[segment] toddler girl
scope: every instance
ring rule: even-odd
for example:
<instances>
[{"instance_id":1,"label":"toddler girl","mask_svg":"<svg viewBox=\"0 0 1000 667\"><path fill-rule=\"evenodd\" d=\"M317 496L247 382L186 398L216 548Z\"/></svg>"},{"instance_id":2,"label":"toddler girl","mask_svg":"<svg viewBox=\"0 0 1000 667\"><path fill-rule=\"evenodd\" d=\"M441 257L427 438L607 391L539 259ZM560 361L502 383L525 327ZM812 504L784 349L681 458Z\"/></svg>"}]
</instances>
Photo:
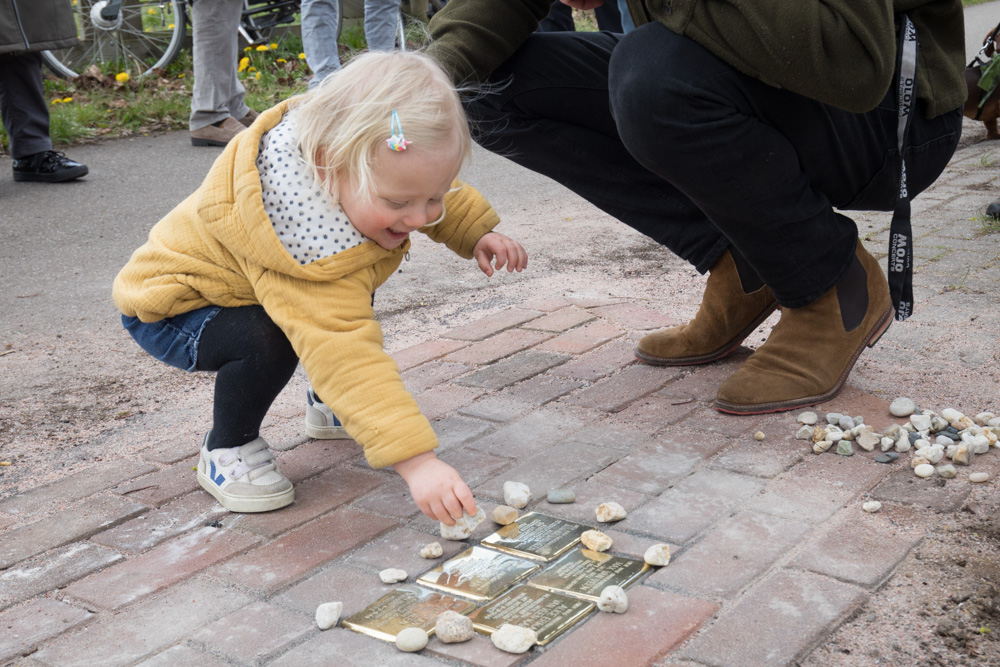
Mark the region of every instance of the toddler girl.
<instances>
[{"instance_id":1,"label":"toddler girl","mask_svg":"<svg viewBox=\"0 0 1000 667\"><path fill-rule=\"evenodd\" d=\"M493 267L521 271L527 258L521 245L492 230L499 217L477 191L455 179L472 148L465 115L452 83L428 57L412 52L380 52L360 56L313 91L268 110L227 146L197 190L159 222L114 281L113 296L127 330L141 347L160 360L185 370L216 371L212 428L203 440L197 474L200 484L231 512L261 512L286 506L294 500L293 486L280 472L258 429L268 409L301 361L311 381L307 404L307 432L314 437L354 437L373 467L393 466L406 480L415 502L424 513L447 524L476 508L470 490L453 468L435 458L436 436L405 387L394 362L382 349L382 336L372 308L373 292L395 271L410 246L409 233L419 229L492 275Z\"/></svg>"}]
</instances>

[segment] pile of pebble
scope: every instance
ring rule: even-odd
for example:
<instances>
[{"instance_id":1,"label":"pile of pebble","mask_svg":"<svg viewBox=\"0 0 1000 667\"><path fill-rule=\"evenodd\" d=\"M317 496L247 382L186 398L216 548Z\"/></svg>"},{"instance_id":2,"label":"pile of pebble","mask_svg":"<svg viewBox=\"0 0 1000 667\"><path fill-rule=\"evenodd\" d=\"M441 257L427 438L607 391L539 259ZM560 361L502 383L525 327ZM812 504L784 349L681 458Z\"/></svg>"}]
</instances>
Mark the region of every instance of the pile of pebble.
<instances>
[{"instance_id":1,"label":"pile of pebble","mask_svg":"<svg viewBox=\"0 0 1000 667\"><path fill-rule=\"evenodd\" d=\"M868 452L880 449L875 461L890 463L898 459L901 453L911 452L910 465L916 475L924 478L936 475L948 480L957 476L955 465L971 466L975 456L988 453L991 448L1000 448L1000 418L990 412L982 412L970 418L957 410L949 408L937 413L930 410L919 411L911 399L900 397L891 402L890 413L896 417L909 417L909 421L902 425L893 423L880 431L864 423L863 417L853 417L837 413L827 413L823 425L815 412L803 412L796 418L801 425L796 434L795 438L812 442L812 451L818 454L832 449L839 455L850 456L854 454L854 444ZM979 483L989 480L989 473L977 472L969 475L969 481Z\"/></svg>"}]
</instances>

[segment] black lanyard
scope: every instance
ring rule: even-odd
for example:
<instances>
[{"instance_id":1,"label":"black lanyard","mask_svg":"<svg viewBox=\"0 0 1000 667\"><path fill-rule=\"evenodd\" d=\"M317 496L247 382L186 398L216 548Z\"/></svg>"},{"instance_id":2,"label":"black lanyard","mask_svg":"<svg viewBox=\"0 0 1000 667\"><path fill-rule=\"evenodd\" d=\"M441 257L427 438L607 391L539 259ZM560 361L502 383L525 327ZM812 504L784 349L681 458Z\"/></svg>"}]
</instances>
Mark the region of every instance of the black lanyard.
<instances>
[{"instance_id":1,"label":"black lanyard","mask_svg":"<svg viewBox=\"0 0 1000 667\"><path fill-rule=\"evenodd\" d=\"M900 186L890 228L888 266L888 280L892 302L895 309L895 319L901 322L913 314L912 270L913 266L913 248L911 224L910 198L908 194L905 152L908 145L908 133L916 99L917 36L915 26L904 13L900 39L898 70L899 74L897 95L898 103L898 120L897 139L900 162Z\"/></svg>"}]
</instances>

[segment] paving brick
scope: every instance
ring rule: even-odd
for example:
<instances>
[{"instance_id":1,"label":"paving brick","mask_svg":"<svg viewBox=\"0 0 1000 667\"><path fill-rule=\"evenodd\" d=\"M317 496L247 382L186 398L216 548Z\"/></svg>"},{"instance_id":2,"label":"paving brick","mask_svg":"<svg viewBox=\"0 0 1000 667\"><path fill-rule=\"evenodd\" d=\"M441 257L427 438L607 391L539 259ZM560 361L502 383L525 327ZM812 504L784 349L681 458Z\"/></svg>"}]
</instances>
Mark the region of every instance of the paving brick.
<instances>
[{"instance_id":1,"label":"paving brick","mask_svg":"<svg viewBox=\"0 0 1000 667\"><path fill-rule=\"evenodd\" d=\"M507 653L496 649L489 638L476 634L471 640L459 643L447 644L435 638L431 639L426 649L426 653L442 657L449 660L480 667L511 667L525 662L533 656L531 651L519 655Z\"/></svg>"},{"instance_id":2,"label":"paving brick","mask_svg":"<svg viewBox=\"0 0 1000 667\"><path fill-rule=\"evenodd\" d=\"M467 548L464 542L458 542L441 539L439 532L430 533L417 531L409 528L399 528L388 533L360 549L347 558L346 562L362 570L366 570L377 580L377 573L387 568L398 568L407 572L409 577L406 581L413 584L419 575L431 569L444 560ZM434 541L442 545L443 555L440 559L424 559L419 556L419 552L422 547Z\"/></svg>"},{"instance_id":3,"label":"paving brick","mask_svg":"<svg viewBox=\"0 0 1000 667\"><path fill-rule=\"evenodd\" d=\"M695 428L702 433L725 437L738 438L749 438L765 424L770 422L772 416L766 415L739 416L722 413L710 406L699 405L698 409L689 413L684 422L685 427Z\"/></svg>"},{"instance_id":4,"label":"paving brick","mask_svg":"<svg viewBox=\"0 0 1000 667\"><path fill-rule=\"evenodd\" d=\"M510 467L512 463L510 459L484 452L467 448L457 448L440 453L439 458L456 469L468 485L474 485L483 480L491 478L502 470Z\"/></svg>"},{"instance_id":5,"label":"paving brick","mask_svg":"<svg viewBox=\"0 0 1000 667\"><path fill-rule=\"evenodd\" d=\"M280 470L294 484L319 474L351 458L358 456L363 450L355 441L347 439L337 440L327 440L311 440L277 455L277 459Z\"/></svg>"},{"instance_id":6,"label":"paving brick","mask_svg":"<svg viewBox=\"0 0 1000 667\"><path fill-rule=\"evenodd\" d=\"M613 540L613 544L608 553L638 560L643 560L646 552L650 547L659 544L667 544L672 560L683 552L683 548L679 545L651 538L647 536L634 535L608 527L609 524L603 524L600 529ZM656 568L654 572L660 569Z\"/></svg>"},{"instance_id":7,"label":"paving brick","mask_svg":"<svg viewBox=\"0 0 1000 667\"><path fill-rule=\"evenodd\" d=\"M198 455L204 434L192 429L179 432L172 432L170 436L164 438L161 442L142 452L142 459L161 464L170 464L189 459L194 460Z\"/></svg>"},{"instance_id":8,"label":"paving brick","mask_svg":"<svg viewBox=\"0 0 1000 667\"><path fill-rule=\"evenodd\" d=\"M832 412L865 417L865 422L880 428L890 423L906 423L906 419L893 419L889 411L889 406L893 397L886 399L863 391L850 384L846 384L839 394L829 401L817 405L814 411L821 415Z\"/></svg>"},{"instance_id":9,"label":"paving brick","mask_svg":"<svg viewBox=\"0 0 1000 667\"><path fill-rule=\"evenodd\" d=\"M444 338L468 341L479 341L502 331L519 325L541 316L542 312L527 310L515 309L506 310L474 321L450 330L442 335Z\"/></svg>"},{"instance_id":10,"label":"paving brick","mask_svg":"<svg viewBox=\"0 0 1000 667\"><path fill-rule=\"evenodd\" d=\"M811 523L751 512L743 512L711 530L666 567L659 570L645 582L649 585L668 588L699 597L731 599L745 586L765 572L809 532Z\"/></svg>"},{"instance_id":11,"label":"paving brick","mask_svg":"<svg viewBox=\"0 0 1000 667\"><path fill-rule=\"evenodd\" d=\"M560 667L577 664L581 665L601 663L609 656L614 656L614 665L647 665L672 651L702 626L719 608L710 602L657 590L643 585L629 589L629 610L627 614L598 613L563 639L557 641L532 664L541 667Z\"/></svg>"},{"instance_id":12,"label":"paving brick","mask_svg":"<svg viewBox=\"0 0 1000 667\"><path fill-rule=\"evenodd\" d=\"M415 399L421 412L430 420L439 419L457 411L470 403L485 392L479 388L463 387L446 384L434 387L416 396Z\"/></svg>"},{"instance_id":13,"label":"paving brick","mask_svg":"<svg viewBox=\"0 0 1000 667\"><path fill-rule=\"evenodd\" d=\"M629 515L627 519L619 524L621 528L648 534L664 540L684 544L763 487L763 483L757 479L724 471L700 470L664 492L657 498Z\"/></svg>"},{"instance_id":14,"label":"paving brick","mask_svg":"<svg viewBox=\"0 0 1000 667\"><path fill-rule=\"evenodd\" d=\"M19 602L62 587L95 571L122 560L123 556L108 549L83 542L65 546L45 553L0 572L0 610Z\"/></svg>"},{"instance_id":15,"label":"paving brick","mask_svg":"<svg viewBox=\"0 0 1000 667\"><path fill-rule=\"evenodd\" d=\"M508 395L517 400L536 406L540 406L550 402L584 385L583 381L546 374L542 374L526 380L503 390L503 395Z\"/></svg>"},{"instance_id":16,"label":"paving brick","mask_svg":"<svg viewBox=\"0 0 1000 667\"><path fill-rule=\"evenodd\" d=\"M615 326L603 321L597 321L565 332L551 339L537 345L535 349L553 352L578 355L591 350L623 334L622 330Z\"/></svg>"},{"instance_id":17,"label":"paving brick","mask_svg":"<svg viewBox=\"0 0 1000 667\"><path fill-rule=\"evenodd\" d=\"M242 664L259 665L315 630L315 625L301 615L259 600L237 610L206 626L191 636L190 641L203 646L208 650L235 660Z\"/></svg>"},{"instance_id":18,"label":"paving brick","mask_svg":"<svg viewBox=\"0 0 1000 667\"><path fill-rule=\"evenodd\" d=\"M556 333L563 332L596 319L594 314L576 306L570 305L565 308L555 311L526 323L523 327L529 329L536 329Z\"/></svg>"},{"instance_id":19,"label":"paving brick","mask_svg":"<svg viewBox=\"0 0 1000 667\"><path fill-rule=\"evenodd\" d=\"M0 511L16 516L21 521L37 516L63 505L71 503L117 485L126 480L155 471L156 467L148 464L128 461L119 461L112 465L97 466L71 475L58 481L17 494L0 501Z\"/></svg>"},{"instance_id":20,"label":"paving brick","mask_svg":"<svg viewBox=\"0 0 1000 667\"><path fill-rule=\"evenodd\" d=\"M878 500L902 503L917 508L925 508L943 514L951 513L959 509L965 502L972 490L971 484L955 483L957 479L940 486L938 477L922 479L915 476L909 466L905 465L890 472L886 478L871 492L871 497Z\"/></svg>"},{"instance_id":21,"label":"paving brick","mask_svg":"<svg viewBox=\"0 0 1000 667\"><path fill-rule=\"evenodd\" d=\"M690 415L701 412L704 406L689 396L679 396L658 392L635 401L609 417L610 423L630 427L639 425L653 432L666 430L673 431L677 424L690 422ZM706 433L700 437L706 437Z\"/></svg>"},{"instance_id":22,"label":"paving brick","mask_svg":"<svg viewBox=\"0 0 1000 667\"><path fill-rule=\"evenodd\" d=\"M345 606L341 617L345 618L365 608L386 592L389 588L379 578L341 563L337 563L305 579L271 599L271 602L314 616L317 607L325 602L339 601Z\"/></svg>"},{"instance_id":23,"label":"paving brick","mask_svg":"<svg viewBox=\"0 0 1000 667\"><path fill-rule=\"evenodd\" d=\"M605 377L626 366L636 363L634 352L634 343L626 340L613 340L552 370L552 374L584 380L592 381Z\"/></svg>"},{"instance_id":24,"label":"paving brick","mask_svg":"<svg viewBox=\"0 0 1000 667\"><path fill-rule=\"evenodd\" d=\"M393 644L337 627L321 633L285 654L270 664L274 667L329 667L333 665L340 667L371 667L375 665L382 667L434 667L441 664L420 654L400 652Z\"/></svg>"},{"instance_id":25,"label":"paving brick","mask_svg":"<svg viewBox=\"0 0 1000 667\"><path fill-rule=\"evenodd\" d=\"M539 297L539 298L531 299L521 305L521 307L527 310L532 310L547 313L556 311L571 305L570 301L560 298Z\"/></svg>"},{"instance_id":26,"label":"paving brick","mask_svg":"<svg viewBox=\"0 0 1000 667\"><path fill-rule=\"evenodd\" d=\"M566 298L570 303L579 307L588 309L618 304L625 302L625 298L609 297L584 297L570 296Z\"/></svg>"},{"instance_id":27,"label":"paving brick","mask_svg":"<svg viewBox=\"0 0 1000 667\"><path fill-rule=\"evenodd\" d=\"M222 616L251 602L246 595L207 580L196 578L172 588L145 604L137 606L126 614L102 615L78 633L64 635L32 655L40 664L56 667L86 667L97 665L112 667L131 665L178 642L191 633Z\"/></svg>"},{"instance_id":28,"label":"paving brick","mask_svg":"<svg viewBox=\"0 0 1000 667\"><path fill-rule=\"evenodd\" d=\"M784 472L813 454L811 450L811 443L794 439L794 431L790 435L778 433L776 429L767 429L765 440L759 442L751 438L736 438L728 447L713 458L710 465L717 469L724 469L765 478L772 478Z\"/></svg>"},{"instance_id":29,"label":"paving brick","mask_svg":"<svg viewBox=\"0 0 1000 667\"><path fill-rule=\"evenodd\" d=\"M890 518L875 514L867 514L860 511L858 507L850 507L843 511L838 520L823 526L823 534L808 544L790 564L791 567L798 567L870 588L880 585L920 541L922 537L917 531L901 528Z\"/></svg>"},{"instance_id":30,"label":"paving brick","mask_svg":"<svg viewBox=\"0 0 1000 667\"><path fill-rule=\"evenodd\" d=\"M767 579L745 595L737 605L698 635L679 655L715 667L733 667L749 665L788 665L802 657L865 601L866 596L861 589L814 574L782 571Z\"/></svg>"},{"instance_id":31,"label":"paving brick","mask_svg":"<svg viewBox=\"0 0 1000 667\"><path fill-rule=\"evenodd\" d=\"M567 361L570 356L532 350L528 350L517 354L456 380L458 385L479 387L496 390L516 383L542 373Z\"/></svg>"},{"instance_id":32,"label":"paving brick","mask_svg":"<svg viewBox=\"0 0 1000 667\"><path fill-rule=\"evenodd\" d=\"M596 508L602 503L612 501L619 503L627 512L649 500L648 496L632 490L618 488L592 481L574 482L570 486L576 495L576 502L568 504L549 504L546 499L548 490L556 485L547 483L534 490L537 500L532 509L541 513L584 524L590 526L596 526Z\"/></svg>"},{"instance_id":33,"label":"paving brick","mask_svg":"<svg viewBox=\"0 0 1000 667\"><path fill-rule=\"evenodd\" d=\"M450 353L465 347L468 343L460 341L444 339L433 339L399 351L391 352L390 355L397 364L401 372L415 367L428 361L439 359Z\"/></svg>"},{"instance_id":34,"label":"paving brick","mask_svg":"<svg viewBox=\"0 0 1000 667\"><path fill-rule=\"evenodd\" d=\"M108 530L98 533L90 538L90 541L133 554L141 553L171 538L204 525L208 522L219 519L226 515L227 511L219 505L211 495L199 490Z\"/></svg>"},{"instance_id":35,"label":"paving brick","mask_svg":"<svg viewBox=\"0 0 1000 667\"><path fill-rule=\"evenodd\" d=\"M9 527L18 523L18 519L10 514L0 513L0 531L4 530Z\"/></svg>"},{"instance_id":36,"label":"paving brick","mask_svg":"<svg viewBox=\"0 0 1000 667\"><path fill-rule=\"evenodd\" d=\"M644 330L659 329L684 323L674 317L665 315L638 303L627 301L622 303L592 308L591 312L631 330L639 329Z\"/></svg>"},{"instance_id":37,"label":"paving brick","mask_svg":"<svg viewBox=\"0 0 1000 667\"><path fill-rule=\"evenodd\" d=\"M690 474L695 467L701 463L702 459L685 446L683 441L665 438L637 448L629 455L595 475L593 481L648 494L658 494L672 484Z\"/></svg>"},{"instance_id":38,"label":"paving brick","mask_svg":"<svg viewBox=\"0 0 1000 667\"><path fill-rule=\"evenodd\" d=\"M72 584L63 591L66 595L83 600L103 609L117 609L135 600L173 585L208 567L225 560L252 547L260 538L233 531L204 527L170 541L127 561L110 567Z\"/></svg>"},{"instance_id":39,"label":"paving brick","mask_svg":"<svg viewBox=\"0 0 1000 667\"><path fill-rule=\"evenodd\" d=\"M637 428L618 425L605 422L599 421L587 424L585 428L574 433L569 439L571 441L625 450L629 450L652 441L651 431L647 431L643 426Z\"/></svg>"},{"instance_id":40,"label":"paving brick","mask_svg":"<svg viewBox=\"0 0 1000 667\"><path fill-rule=\"evenodd\" d=\"M890 468L859 455L845 457L830 453L818 455L812 454L799 464L769 483L765 492L755 497L747 506L752 509L776 515L815 521L826 520L853 498L857 498L867 492L887 473Z\"/></svg>"},{"instance_id":41,"label":"paving brick","mask_svg":"<svg viewBox=\"0 0 1000 667\"><path fill-rule=\"evenodd\" d=\"M33 653L37 645L52 637L69 631L90 619L94 615L87 611L55 600L43 598L0 614L0 626L3 630L0 634L0 662Z\"/></svg>"},{"instance_id":42,"label":"paving brick","mask_svg":"<svg viewBox=\"0 0 1000 667\"><path fill-rule=\"evenodd\" d=\"M506 422L526 412L535 406L522 400L514 398L508 394L489 394L478 399L471 404L460 409L459 414L500 423Z\"/></svg>"},{"instance_id":43,"label":"paving brick","mask_svg":"<svg viewBox=\"0 0 1000 667\"><path fill-rule=\"evenodd\" d=\"M469 442L494 428L493 424L474 418L457 415L452 415L432 422L432 427L439 440L440 450L446 450Z\"/></svg>"},{"instance_id":44,"label":"paving brick","mask_svg":"<svg viewBox=\"0 0 1000 667\"><path fill-rule=\"evenodd\" d=\"M547 489L565 486L578 479L585 479L595 472L602 469L622 454L618 451L586 444L568 442L558 444L543 450L530 458L520 459L521 463L503 472L489 481L475 487L475 493L503 500L503 485L505 481L518 481L533 489L536 500L544 499Z\"/></svg>"},{"instance_id":45,"label":"paving brick","mask_svg":"<svg viewBox=\"0 0 1000 667\"><path fill-rule=\"evenodd\" d=\"M471 370L471 366L440 361L434 361L422 365L403 373L402 377L407 390L414 395L424 392L433 387Z\"/></svg>"},{"instance_id":46,"label":"paving brick","mask_svg":"<svg viewBox=\"0 0 1000 667\"><path fill-rule=\"evenodd\" d=\"M324 473L295 486L295 503L277 511L256 513L234 514L224 522L228 527L271 537L285 533L334 509L346 504L386 482L382 477L358 469L344 466Z\"/></svg>"},{"instance_id":47,"label":"paving brick","mask_svg":"<svg viewBox=\"0 0 1000 667\"><path fill-rule=\"evenodd\" d=\"M577 392L565 400L573 404L614 412L619 411L630 403L659 389L679 375L678 370L642 365L632 365L621 370L613 375Z\"/></svg>"},{"instance_id":48,"label":"paving brick","mask_svg":"<svg viewBox=\"0 0 1000 667\"><path fill-rule=\"evenodd\" d=\"M189 461L182 461L156 472L133 480L114 489L114 492L151 507L158 507L171 500L200 488L197 479L197 473L192 469L193 463Z\"/></svg>"},{"instance_id":49,"label":"paving brick","mask_svg":"<svg viewBox=\"0 0 1000 667\"><path fill-rule=\"evenodd\" d=\"M575 432L584 427L584 423L576 418L564 415L552 409L541 409L529 414L520 420L513 422L467 446L472 449L516 459L528 457L556 443L570 438Z\"/></svg>"},{"instance_id":50,"label":"paving brick","mask_svg":"<svg viewBox=\"0 0 1000 667\"><path fill-rule=\"evenodd\" d=\"M444 361L470 365L485 365L532 347L541 342L553 338L551 333L521 329L510 329L463 348L446 356Z\"/></svg>"},{"instance_id":51,"label":"paving brick","mask_svg":"<svg viewBox=\"0 0 1000 667\"><path fill-rule=\"evenodd\" d=\"M383 532L397 526L393 521L347 508L341 508L225 564L213 570L213 576L246 588L270 594L297 581L316 568L374 538Z\"/></svg>"},{"instance_id":52,"label":"paving brick","mask_svg":"<svg viewBox=\"0 0 1000 667\"><path fill-rule=\"evenodd\" d=\"M140 663L135 667L228 667L231 663L184 645L176 645Z\"/></svg>"},{"instance_id":53,"label":"paving brick","mask_svg":"<svg viewBox=\"0 0 1000 667\"><path fill-rule=\"evenodd\" d=\"M738 347L723 359L704 366L687 367L685 375L671 384L669 389L679 395L689 395L700 401L711 402L715 400L720 385L730 376L749 358L752 351L745 347Z\"/></svg>"},{"instance_id":54,"label":"paving brick","mask_svg":"<svg viewBox=\"0 0 1000 667\"><path fill-rule=\"evenodd\" d=\"M265 420L260 429L260 436L264 438L273 452L280 452L290 450L308 443L311 439L304 432L303 416L298 416L294 418L285 418L269 415Z\"/></svg>"},{"instance_id":55,"label":"paving brick","mask_svg":"<svg viewBox=\"0 0 1000 667\"><path fill-rule=\"evenodd\" d=\"M87 537L101 530L118 524L146 510L144 506L136 502L118 497L98 496L82 504L62 511L32 524L6 531L0 546L0 571L20 561L38 554Z\"/></svg>"}]
</instances>

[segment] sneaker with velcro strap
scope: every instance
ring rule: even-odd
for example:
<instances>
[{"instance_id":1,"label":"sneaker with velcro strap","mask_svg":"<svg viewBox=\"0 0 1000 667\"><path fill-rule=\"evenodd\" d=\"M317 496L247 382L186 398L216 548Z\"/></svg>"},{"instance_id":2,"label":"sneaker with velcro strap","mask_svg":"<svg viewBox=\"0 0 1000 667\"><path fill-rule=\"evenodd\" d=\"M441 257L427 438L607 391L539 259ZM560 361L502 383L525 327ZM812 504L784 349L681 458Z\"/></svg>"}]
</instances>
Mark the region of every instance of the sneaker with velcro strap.
<instances>
[{"instance_id":1,"label":"sneaker with velcro strap","mask_svg":"<svg viewBox=\"0 0 1000 667\"><path fill-rule=\"evenodd\" d=\"M311 388L307 392L307 403L305 419L306 433L309 437L316 439L350 439L351 437L338 419L326 404L324 404Z\"/></svg>"},{"instance_id":2,"label":"sneaker with velcro strap","mask_svg":"<svg viewBox=\"0 0 1000 667\"><path fill-rule=\"evenodd\" d=\"M197 472L198 481L203 488L215 497L222 506L231 512L266 512L284 507L294 502L294 490L290 481L281 473L265 440L259 437L239 447L207 450L207 435L201 451Z\"/></svg>"}]
</instances>

